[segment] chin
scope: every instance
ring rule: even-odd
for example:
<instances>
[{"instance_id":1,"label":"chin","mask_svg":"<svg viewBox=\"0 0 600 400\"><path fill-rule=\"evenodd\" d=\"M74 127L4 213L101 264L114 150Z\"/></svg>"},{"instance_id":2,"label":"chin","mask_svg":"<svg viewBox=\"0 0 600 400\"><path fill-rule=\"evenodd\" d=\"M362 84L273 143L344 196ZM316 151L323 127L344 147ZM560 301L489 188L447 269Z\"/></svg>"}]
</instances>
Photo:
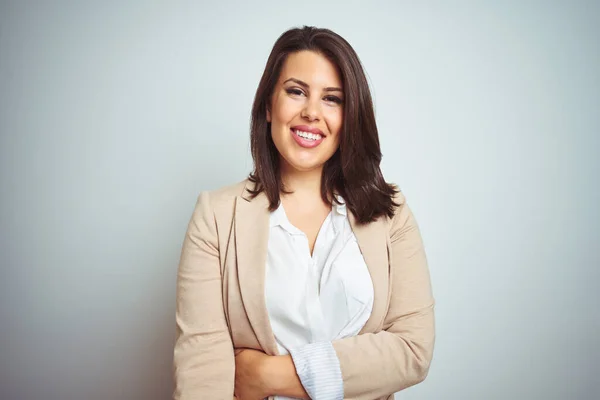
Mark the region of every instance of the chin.
<instances>
[{"instance_id":1,"label":"chin","mask_svg":"<svg viewBox=\"0 0 600 400\"><path fill-rule=\"evenodd\" d=\"M317 169L321 169L325 163L315 160L310 160L286 159L285 161L291 169L302 172L308 172Z\"/></svg>"}]
</instances>

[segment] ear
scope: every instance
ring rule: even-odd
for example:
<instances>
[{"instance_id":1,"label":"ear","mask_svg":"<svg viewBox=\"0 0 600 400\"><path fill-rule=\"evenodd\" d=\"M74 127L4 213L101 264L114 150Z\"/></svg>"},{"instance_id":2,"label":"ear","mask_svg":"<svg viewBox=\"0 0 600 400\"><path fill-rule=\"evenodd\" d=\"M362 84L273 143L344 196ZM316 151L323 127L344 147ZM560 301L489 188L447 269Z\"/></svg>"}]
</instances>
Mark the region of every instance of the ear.
<instances>
[{"instance_id":1,"label":"ear","mask_svg":"<svg viewBox=\"0 0 600 400\"><path fill-rule=\"evenodd\" d=\"M269 109L267 106L266 115L266 119L268 123L271 123L271 114Z\"/></svg>"}]
</instances>

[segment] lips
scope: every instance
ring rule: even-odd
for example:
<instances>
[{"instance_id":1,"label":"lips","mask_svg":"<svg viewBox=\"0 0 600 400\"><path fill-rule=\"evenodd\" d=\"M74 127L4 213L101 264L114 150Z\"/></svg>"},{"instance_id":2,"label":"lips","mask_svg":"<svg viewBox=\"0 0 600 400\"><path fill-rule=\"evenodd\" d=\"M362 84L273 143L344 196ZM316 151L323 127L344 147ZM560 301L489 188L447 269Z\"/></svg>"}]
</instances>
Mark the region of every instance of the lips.
<instances>
[{"instance_id":1,"label":"lips","mask_svg":"<svg viewBox=\"0 0 600 400\"><path fill-rule=\"evenodd\" d=\"M291 128L295 131L299 131L325 136L323 132L318 128L306 125L296 125L298 126L294 126Z\"/></svg>"},{"instance_id":2,"label":"lips","mask_svg":"<svg viewBox=\"0 0 600 400\"><path fill-rule=\"evenodd\" d=\"M301 127L294 127L290 129L291 134L294 139L301 147L306 148L313 148L321 144L325 137L323 136L321 131L315 128L312 128L312 132L299 129Z\"/></svg>"}]
</instances>

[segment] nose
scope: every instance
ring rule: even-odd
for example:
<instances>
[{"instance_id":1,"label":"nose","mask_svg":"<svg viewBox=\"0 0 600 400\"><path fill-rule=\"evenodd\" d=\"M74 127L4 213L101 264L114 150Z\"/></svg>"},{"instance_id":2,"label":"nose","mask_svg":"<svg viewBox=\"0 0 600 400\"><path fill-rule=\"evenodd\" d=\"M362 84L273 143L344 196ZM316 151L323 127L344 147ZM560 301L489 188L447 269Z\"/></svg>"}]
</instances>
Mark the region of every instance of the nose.
<instances>
[{"instance_id":1,"label":"nose","mask_svg":"<svg viewBox=\"0 0 600 400\"><path fill-rule=\"evenodd\" d=\"M302 111L301 116L311 122L317 120L317 122L320 118L321 111L320 108L320 104L318 100L314 101L308 100L305 107L304 107Z\"/></svg>"}]
</instances>

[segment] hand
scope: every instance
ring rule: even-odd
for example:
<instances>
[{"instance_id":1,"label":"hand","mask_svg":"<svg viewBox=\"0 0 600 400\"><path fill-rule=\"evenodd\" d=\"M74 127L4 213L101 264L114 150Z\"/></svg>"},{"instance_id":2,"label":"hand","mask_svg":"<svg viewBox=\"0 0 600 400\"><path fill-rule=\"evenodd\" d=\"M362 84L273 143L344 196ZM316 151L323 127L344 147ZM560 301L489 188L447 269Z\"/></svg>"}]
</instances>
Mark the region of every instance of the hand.
<instances>
[{"instance_id":1,"label":"hand","mask_svg":"<svg viewBox=\"0 0 600 400\"><path fill-rule=\"evenodd\" d=\"M250 349L239 349L235 351L235 387L234 391L235 395L234 399L241 400L261 400L269 396L265 378L262 373L264 362L270 357L261 351Z\"/></svg>"}]
</instances>

